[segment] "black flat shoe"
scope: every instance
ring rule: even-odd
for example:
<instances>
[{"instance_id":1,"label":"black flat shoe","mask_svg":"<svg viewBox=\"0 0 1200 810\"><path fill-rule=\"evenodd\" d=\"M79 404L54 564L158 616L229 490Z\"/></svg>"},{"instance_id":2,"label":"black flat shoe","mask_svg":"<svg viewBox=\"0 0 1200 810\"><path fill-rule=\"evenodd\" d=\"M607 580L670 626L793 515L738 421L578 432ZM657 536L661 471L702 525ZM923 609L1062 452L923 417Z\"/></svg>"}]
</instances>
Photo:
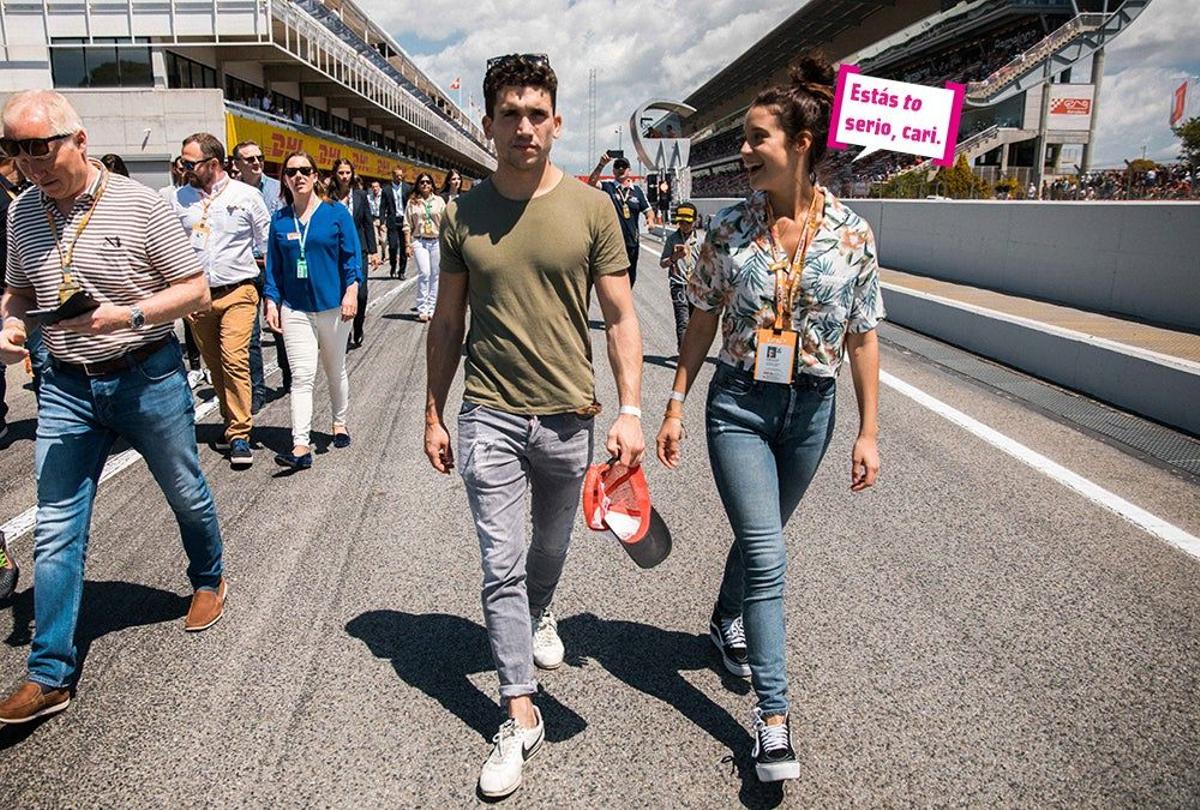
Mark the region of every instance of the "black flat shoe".
<instances>
[{"instance_id":1,"label":"black flat shoe","mask_svg":"<svg viewBox=\"0 0 1200 810\"><path fill-rule=\"evenodd\" d=\"M280 453L275 456L275 461L278 465L295 470L311 469L313 462L313 456L311 451L297 457L292 452Z\"/></svg>"},{"instance_id":2,"label":"black flat shoe","mask_svg":"<svg viewBox=\"0 0 1200 810\"><path fill-rule=\"evenodd\" d=\"M343 433L339 434L334 434L333 441L332 443L335 448L342 449L349 447L352 443L351 436L347 433Z\"/></svg>"}]
</instances>

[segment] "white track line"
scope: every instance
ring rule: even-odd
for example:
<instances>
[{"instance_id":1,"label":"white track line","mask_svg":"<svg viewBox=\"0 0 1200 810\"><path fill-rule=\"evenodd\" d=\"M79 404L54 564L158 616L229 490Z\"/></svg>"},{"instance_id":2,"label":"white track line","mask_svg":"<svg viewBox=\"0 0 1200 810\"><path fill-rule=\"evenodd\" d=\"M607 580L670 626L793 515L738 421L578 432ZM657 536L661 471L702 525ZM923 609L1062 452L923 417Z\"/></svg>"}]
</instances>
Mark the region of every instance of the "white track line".
<instances>
[{"instance_id":1,"label":"white track line","mask_svg":"<svg viewBox=\"0 0 1200 810\"><path fill-rule=\"evenodd\" d=\"M9 541L22 536L33 529L36 517L36 505L27 509L1 526L0 529ZM99 480L101 484L143 459L138 452L130 449L113 456L106 462ZM415 275L383 295L368 303L367 313L384 306L396 296L417 282ZM194 421L199 422L219 407L219 403L215 397L196 409ZM278 364L270 364L264 367L264 378L269 378L279 371Z\"/></svg>"},{"instance_id":2,"label":"white track line","mask_svg":"<svg viewBox=\"0 0 1200 810\"><path fill-rule=\"evenodd\" d=\"M1130 502L928 394L886 372L881 372L881 382L891 388L966 430L991 445L1080 494L1092 502L1116 514L1134 525L1195 557L1200 559L1200 539L1195 536Z\"/></svg>"}]
</instances>

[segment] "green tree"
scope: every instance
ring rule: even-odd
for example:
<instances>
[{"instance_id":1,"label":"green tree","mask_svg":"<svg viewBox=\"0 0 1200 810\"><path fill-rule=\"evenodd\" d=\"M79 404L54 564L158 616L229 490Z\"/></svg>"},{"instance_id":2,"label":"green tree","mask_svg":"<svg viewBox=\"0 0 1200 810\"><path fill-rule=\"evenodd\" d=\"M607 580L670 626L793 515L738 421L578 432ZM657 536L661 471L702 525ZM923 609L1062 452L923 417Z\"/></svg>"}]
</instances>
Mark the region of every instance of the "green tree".
<instances>
[{"instance_id":1,"label":"green tree","mask_svg":"<svg viewBox=\"0 0 1200 810\"><path fill-rule=\"evenodd\" d=\"M1180 159L1186 163L1193 169L1200 167L1200 117L1194 117L1179 125L1173 130L1176 136L1180 138L1181 148Z\"/></svg>"},{"instance_id":2,"label":"green tree","mask_svg":"<svg viewBox=\"0 0 1200 810\"><path fill-rule=\"evenodd\" d=\"M992 190L987 181L976 175L968 163L965 153L960 153L952 167L942 169L935 178L934 187L940 195L955 199L986 199L991 197Z\"/></svg>"}]
</instances>

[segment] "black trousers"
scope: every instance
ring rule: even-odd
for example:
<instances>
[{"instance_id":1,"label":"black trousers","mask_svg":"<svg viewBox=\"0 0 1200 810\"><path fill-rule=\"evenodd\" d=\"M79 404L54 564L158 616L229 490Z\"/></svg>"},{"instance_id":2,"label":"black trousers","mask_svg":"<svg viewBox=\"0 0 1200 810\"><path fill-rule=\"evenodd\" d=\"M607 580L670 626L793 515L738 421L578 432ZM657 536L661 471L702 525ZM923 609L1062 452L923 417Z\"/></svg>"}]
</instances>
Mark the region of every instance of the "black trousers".
<instances>
[{"instance_id":1,"label":"black trousers","mask_svg":"<svg viewBox=\"0 0 1200 810\"><path fill-rule=\"evenodd\" d=\"M639 244L635 242L632 246L626 244L627 255L629 262L629 276L631 289L636 281L637 268L640 251Z\"/></svg>"},{"instance_id":2,"label":"black trousers","mask_svg":"<svg viewBox=\"0 0 1200 810\"><path fill-rule=\"evenodd\" d=\"M6 378L6 368L0 365L0 426L5 425L9 408L6 403L6 391L7 387Z\"/></svg>"},{"instance_id":3,"label":"black trousers","mask_svg":"<svg viewBox=\"0 0 1200 810\"><path fill-rule=\"evenodd\" d=\"M389 226L387 231L390 271L394 275L398 269L401 274L406 273L407 261L407 251L402 226L398 224L394 226Z\"/></svg>"},{"instance_id":4,"label":"black trousers","mask_svg":"<svg viewBox=\"0 0 1200 810\"><path fill-rule=\"evenodd\" d=\"M363 330L368 301L368 278L369 256L364 253L362 257L363 277L359 284L357 292L357 307L356 314L353 320L352 338L355 343L361 342L363 337Z\"/></svg>"}]
</instances>

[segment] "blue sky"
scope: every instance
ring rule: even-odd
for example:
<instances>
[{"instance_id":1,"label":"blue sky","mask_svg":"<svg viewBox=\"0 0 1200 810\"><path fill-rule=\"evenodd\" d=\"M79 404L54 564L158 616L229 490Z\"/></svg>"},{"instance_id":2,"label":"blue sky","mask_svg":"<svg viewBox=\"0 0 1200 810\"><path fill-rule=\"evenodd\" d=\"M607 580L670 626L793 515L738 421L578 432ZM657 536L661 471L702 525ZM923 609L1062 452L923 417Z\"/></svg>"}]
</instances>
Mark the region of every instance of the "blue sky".
<instances>
[{"instance_id":1,"label":"blue sky","mask_svg":"<svg viewBox=\"0 0 1200 810\"><path fill-rule=\"evenodd\" d=\"M433 5L415 0L359 0L365 10L390 31L424 70L444 88L461 75L465 108L471 95L477 102L486 57L514 51L545 50L560 77L559 105L564 116L564 136L554 149L555 161L576 173L587 172L595 158L586 154L587 80L589 68L598 68L598 148L616 147L616 127L624 128L633 109L651 96L683 98L796 10L795 1L771 0L756 3L737 0L638 2L631 0L543 0L536 4L499 0ZM1168 161L1177 158L1177 142L1167 125L1172 91L1185 77L1200 75L1200 0L1155 0L1109 50L1101 92L1095 166L1115 166L1140 155L1144 144L1148 157ZM1089 74L1087 65L1075 73L1076 80Z\"/></svg>"}]
</instances>

